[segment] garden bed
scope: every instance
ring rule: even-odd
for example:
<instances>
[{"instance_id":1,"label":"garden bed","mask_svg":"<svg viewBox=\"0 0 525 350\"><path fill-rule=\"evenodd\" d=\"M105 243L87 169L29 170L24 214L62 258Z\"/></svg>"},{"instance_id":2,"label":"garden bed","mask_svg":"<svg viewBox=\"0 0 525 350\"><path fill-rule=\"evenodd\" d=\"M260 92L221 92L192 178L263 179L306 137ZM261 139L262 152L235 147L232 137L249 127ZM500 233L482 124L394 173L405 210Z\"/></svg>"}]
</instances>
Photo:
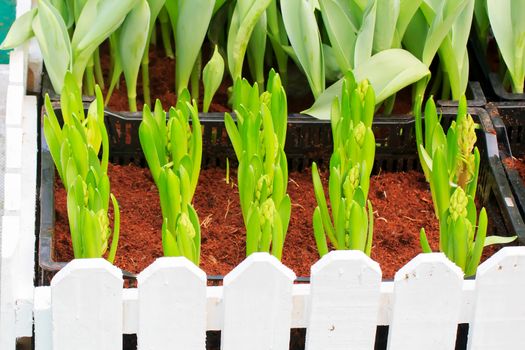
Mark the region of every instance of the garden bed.
<instances>
[{"instance_id":1,"label":"garden bed","mask_svg":"<svg viewBox=\"0 0 525 350\"><path fill-rule=\"evenodd\" d=\"M428 186L419 170L419 162L415 147L415 131L413 117L377 117L373 125L378 146L370 195L375 209L375 234L372 258L380 263L385 278L392 278L395 271L420 252L419 229L424 226L431 238L432 248L437 249L438 233ZM144 160L137 134L140 121L139 116L124 116L108 112L106 117L110 141L110 159L114 165L109 170L112 186L122 209L121 240L116 264L131 273L140 271L162 253L160 235L161 219L157 193ZM229 185L225 183L225 158L231 159L232 175L236 166L234 153L224 129L222 114L208 114L200 117L203 128L203 157L201 177L194 201L203 227L207 225L215 227L203 229L202 266L210 276L224 275L244 258L244 227L239 207L234 175ZM293 204L291 230L284 247L283 262L302 276L308 276L310 267L318 258L311 227L312 212L315 206L309 167L314 160L323 167L327 165L331 152L331 134L329 122L317 120L307 116L290 115L287 141L285 149L289 163L290 177L289 190ZM55 213L53 184L54 172L53 164L44 144L42 154L41 185L41 221L39 247L41 273L38 283L46 283L72 256L67 236L67 220L62 187L57 186L57 236L53 239ZM482 123L483 129L478 132L478 143L482 157L478 194L479 204L487 207L493 230L489 230L489 234L508 235L516 231L513 215L504 204L511 190L495 175L498 169L494 161L495 139L488 115L482 110L476 109L471 111L477 121ZM444 120L448 121L455 116L455 109L444 111ZM128 252L145 250L149 252L139 257ZM53 241L67 249L54 252ZM149 221L149 227L134 226L145 221ZM135 220L129 229L125 220ZM142 219L152 216L150 221Z\"/></svg>"}]
</instances>

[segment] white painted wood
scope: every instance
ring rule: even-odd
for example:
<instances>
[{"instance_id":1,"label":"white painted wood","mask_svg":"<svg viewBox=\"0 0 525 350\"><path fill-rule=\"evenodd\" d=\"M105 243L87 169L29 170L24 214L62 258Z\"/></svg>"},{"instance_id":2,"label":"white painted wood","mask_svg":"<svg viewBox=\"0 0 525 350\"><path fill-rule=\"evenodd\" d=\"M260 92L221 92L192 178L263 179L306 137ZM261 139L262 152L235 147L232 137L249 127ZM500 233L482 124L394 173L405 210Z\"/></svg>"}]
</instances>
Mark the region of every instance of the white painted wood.
<instances>
[{"instance_id":1,"label":"white painted wood","mask_svg":"<svg viewBox=\"0 0 525 350\"><path fill-rule=\"evenodd\" d=\"M33 311L34 307L33 302L33 296L29 299L17 299L15 303L15 331L17 338L22 337L31 337L33 334Z\"/></svg>"},{"instance_id":2,"label":"white painted wood","mask_svg":"<svg viewBox=\"0 0 525 350\"><path fill-rule=\"evenodd\" d=\"M20 228L19 216L5 216L2 218L1 247L1 267L0 271L1 275L0 292L0 349L14 350L16 342L15 313L15 304L16 300L13 286L15 278L13 263L15 253L18 240L18 235Z\"/></svg>"},{"instance_id":3,"label":"white painted wood","mask_svg":"<svg viewBox=\"0 0 525 350\"><path fill-rule=\"evenodd\" d=\"M42 350L52 350L52 328L51 305L51 287L35 287L34 304L34 314L35 336L34 342L35 344L35 349Z\"/></svg>"},{"instance_id":4,"label":"white painted wood","mask_svg":"<svg viewBox=\"0 0 525 350\"><path fill-rule=\"evenodd\" d=\"M469 331L469 349L525 349L525 247L507 247L502 249L478 268L476 279L475 307L473 319Z\"/></svg>"},{"instance_id":5,"label":"white painted wood","mask_svg":"<svg viewBox=\"0 0 525 350\"><path fill-rule=\"evenodd\" d=\"M223 317L224 310L223 309L223 286L209 286L206 291L207 305L206 307L207 311L206 315L207 317L207 330L212 330L217 331L222 329Z\"/></svg>"},{"instance_id":6,"label":"white painted wood","mask_svg":"<svg viewBox=\"0 0 525 350\"><path fill-rule=\"evenodd\" d=\"M310 296L310 284L294 284L292 290L292 328L308 328L310 304L309 302Z\"/></svg>"},{"instance_id":7,"label":"white painted wood","mask_svg":"<svg viewBox=\"0 0 525 350\"><path fill-rule=\"evenodd\" d=\"M9 67L9 84L15 85L26 86L27 68L28 51L28 47L27 43L25 43L10 52Z\"/></svg>"},{"instance_id":8,"label":"white painted wood","mask_svg":"<svg viewBox=\"0 0 525 350\"><path fill-rule=\"evenodd\" d=\"M374 347L379 305L381 278L381 271L379 265L360 251L332 251L311 267L311 273L310 322L307 331L306 350L330 350L359 349L368 350Z\"/></svg>"},{"instance_id":9,"label":"white painted wood","mask_svg":"<svg viewBox=\"0 0 525 350\"><path fill-rule=\"evenodd\" d=\"M139 308L138 349L149 350L165 349L168 343L170 349L191 350L204 350L206 334L206 274L186 258L178 257L176 258L160 258L142 272L138 277Z\"/></svg>"},{"instance_id":10,"label":"white painted wood","mask_svg":"<svg viewBox=\"0 0 525 350\"><path fill-rule=\"evenodd\" d=\"M58 273L51 282L51 290L53 337L53 350L90 350L94 349L101 350L113 350L122 348L122 289L123 283L121 271L103 259L79 259L71 262Z\"/></svg>"},{"instance_id":11,"label":"white painted wood","mask_svg":"<svg viewBox=\"0 0 525 350\"><path fill-rule=\"evenodd\" d=\"M4 210L9 211L19 211L21 208L21 200L22 202L21 192L22 176L18 173L5 173L4 178Z\"/></svg>"},{"instance_id":12,"label":"white painted wood","mask_svg":"<svg viewBox=\"0 0 525 350\"><path fill-rule=\"evenodd\" d=\"M15 293L18 299L23 299L31 303L34 295L35 237L36 208L37 158L37 128L36 121L38 117L36 96L27 96L24 98L23 119L23 137L22 152L23 156L21 174L21 186L19 194L21 198L20 206L20 227L19 240L15 257L16 275ZM29 317L25 334L17 334L20 336L31 336L32 331L31 322L32 321Z\"/></svg>"},{"instance_id":13,"label":"white painted wood","mask_svg":"<svg viewBox=\"0 0 525 350\"><path fill-rule=\"evenodd\" d=\"M17 169L22 167L22 129L17 127L6 127L5 146L6 168L12 168Z\"/></svg>"},{"instance_id":14,"label":"white painted wood","mask_svg":"<svg viewBox=\"0 0 525 350\"><path fill-rule=\"evenodd\" d=\"M415 350L454 349L461 304L463 276L461 269L448 260L443 253L432 253L430 254L420 254L396 273L394 281L394 292L392 320L389 331L388 344L388 349L397 350Z\"/></svg>"},{"instance_id":15,"label":"white painted wood","mask_svg":"<svg viewBox=\"0 0 525 350\"><path fill-rule=\"evenodd\" d=\"M25 94L25 90L24 86L20 85L9 85L7 89L6 106L6 121L5 119L6 126L21 126L22 122L23 108L23 102Z\"/></svg>"},{"instance_id":16,"label":"white painted wood","mask_svg":"<svg viewBox=\"0 0 525 350\"><path fill-rule=\"evenodd\" d=\"M123 290L123 334L136 334L138 329L139 312L138 305L138 288L127 288Z\"/></svg>"},{"instance_id":17,"label":"white painted wood","mask_svg":"<svg viewBox=\"0 0 525 350\"><path fill-rule=\"evenodd\" d=\"M247 349L256 350L288 350L291 324L292 302L292 285L296 275L289 269L283 265L274 257L266 253L253 253L224 278L224 326L221 335L221 348L225 350L243 350Z\"/></svg>"},{"instance_id":18,"label":"white painted wood","mask_svg":"<svg viewBox=\"0 0 525 350\"><path fill-rule=\"evenodd\" d=\"M378 321L378 325L389 325L392 317L393 294L394 292L394 283L391 281L387 281L381 283L380 293L381 292L379 304Z\"/></svg>"}]
</instances>

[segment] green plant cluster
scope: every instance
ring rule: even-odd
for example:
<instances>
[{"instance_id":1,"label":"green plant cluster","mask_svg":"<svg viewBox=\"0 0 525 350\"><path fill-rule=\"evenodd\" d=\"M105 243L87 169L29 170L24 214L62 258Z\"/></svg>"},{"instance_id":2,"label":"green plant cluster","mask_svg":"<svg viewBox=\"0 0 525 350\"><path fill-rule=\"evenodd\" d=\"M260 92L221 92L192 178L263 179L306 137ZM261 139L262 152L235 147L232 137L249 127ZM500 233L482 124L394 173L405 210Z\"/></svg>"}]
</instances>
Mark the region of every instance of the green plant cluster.
<instances>
[{"instance_id":1,"label":"green plant cluster","mask_svg":"<svg viewBox=\"0 0 525 350\"><path fill-rule=\"evenodd\" d=\"M58 173L67 192L67 210L74 254L76 258L94 258L103 256L108 248L109 241L111 237L111 246L107 258L110 262L114 260L118 243L120 223L120 216L118 204L114 196L110 192L110 185L107 173L108 163L108 138L104 122L104 111L102 95L100 89L96 87L96 99L85 114L80 90L72 74L67 72L61 102L63 124L62 128L47 94L45 101L44 133ZM113 234L111 231L108 213L110 197L112 201L114 211ZM97 157L102 148L102 160Z\"/></svg>"},{"instance_id":2,"label":"green plant cluster","mask_svg":"<svg viewBox=\"0 0 525 350\"><path fill-rule=\"evenodd\" d=\"M179 97L176 107L170 108L167 118L160 102L157 100L153 113L146 104L139 130L140 142L155 183L158 188L163 218L162 233L162 243L165 256L184 256L198 265L200 258L201 237L199 219L192 203L200 171L202 155L202 132L195 100L191 104L188 90L184 90Z\"/></svg>"},{"instance_id":3,"label":"green plant cluster","mask_svg":"<svg viewBox=\"0 0 525 350\"><path fill-rule=\"evenodd\" d=\"M291 213L291 201L287 193L288 177L288 167L284 147L286 138L287 118L287 109L286 96L279 75L272 70L268 78L267 89L260 95L257 83L250 85L247 80L238 79L234 85L233 100L236 122L228 112L225 116L225 125L239 162L238 173L238 182L240 201L243 217L247 232L246 245L246 255L256 252L269 252L271 247L271 253L280 260L282 256L282 251Z\"/></svg>"},{"instance_id":4,"label":"green plant cluster","mask_svg":"<svg viewBox=\"0 0 525 350\"><path fill-rule=\"evenodd\" d=\"M317 165L313 162L312 169L312 175L316 199L318 204L313 215L313 222L315 238L320 257L328 253L328 248L325 233L334 249L342 249L361 250L370 256L373 234L373 211L371 202L367 200L370 184L370 176L373 168L376 146L372 126L375 104L375 96L372 88L367 81L357 83L352 73L347 73L343 81L340 101L337 97L332 103L331 122L334 149L330 160L329 191L329 197L332 215L330 215Z\"/></svg>"},{"instance_id":5,"label":"green plant cluster","mask_svg":"<svg viewBox=\"0 0 525 350\"><path fill-rule=\"evenodd\" d=\"M480 162L480 154L478 149L475 145L477 139L476 134L477 125L467 111L467 104L464 96L460 101L456 120L452 122L446 134L440 122L433 99L428 100L425 110L425 129L423 135L422 128L422 117L419 108L416 112L417 136L418 148L422 167L430 186L436 216L439 220L440 232L439 250L445 253L448 258L461 268L467 276L474 275L479 264L484 246L497 243L507 243L513 241L516 237L503 237L491 236L491 240L486 240L486 235L488 219L485 208L478 213L475 202ZM424 252L431 252L423 227L421 231L421 242Z\"/></svg>"}]
</instances>

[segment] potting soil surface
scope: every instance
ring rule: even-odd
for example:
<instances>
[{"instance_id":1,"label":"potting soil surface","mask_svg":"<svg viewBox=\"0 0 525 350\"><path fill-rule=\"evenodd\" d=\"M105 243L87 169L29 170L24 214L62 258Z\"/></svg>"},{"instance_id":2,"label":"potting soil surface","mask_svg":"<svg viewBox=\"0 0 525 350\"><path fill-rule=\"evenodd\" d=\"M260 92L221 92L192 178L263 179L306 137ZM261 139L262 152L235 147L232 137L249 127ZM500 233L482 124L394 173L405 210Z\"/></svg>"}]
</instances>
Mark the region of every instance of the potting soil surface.
<instances>
[{"instance_id":1,"label":"potting soil surface","mask_svg":"<svg viewBox=\"0 0 525 350\"><path fill-rule=\"evenodd\" d=\"M435 217L429 188L422 173L411 171L404 173L381 173L372 177L369 196L373 204L374 216L374 236L371 257L380 264L384 278L393 278L396 271L421 252L419 234L421 227L425 227L432 250L438 251L438 223ZM133 165L123 166L110 164L108 171L111 183L111 190L119 202L121 218L120 237L115 264L120 268L137 274L162 255L161 233L162 219L158 193L148 169ZM225 170L214 168L202 170L194 199L194 205L199 216L202 230L202 247L200 267L209 275L225 275L245 258L245 230L240 208L235 176L226 184ZM319 258L313 234L312 215L316 205L310 169L289 174L288 192L292 201L291 219L284 246L282 262L300 276L309 276L311 267ZM55 184L55 201L56 215L54 245L54 261L69 261L73 258L67 218L66 193L58 180ZM321 174L326 187L327 174ZM484 255L490 255L495 250L489 249Z\"/></svg>"}]
</instances>

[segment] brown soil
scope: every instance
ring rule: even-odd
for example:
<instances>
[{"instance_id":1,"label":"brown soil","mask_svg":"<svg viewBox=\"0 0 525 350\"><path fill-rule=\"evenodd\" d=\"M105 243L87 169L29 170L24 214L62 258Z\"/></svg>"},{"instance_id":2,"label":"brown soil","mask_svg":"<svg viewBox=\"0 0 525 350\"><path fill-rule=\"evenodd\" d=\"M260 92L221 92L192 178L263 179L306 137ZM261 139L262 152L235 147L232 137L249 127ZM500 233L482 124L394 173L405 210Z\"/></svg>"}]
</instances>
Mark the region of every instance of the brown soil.
<instances>
[{"instance_id":1,"label":"brown soil","mask_svg":"<svg viewBox=\"0 0 525 350\"><path fill-rule=\"evenodd\" d=\"M384 278L392 278L397 271L420 252L419 233L421 227L425 227L431 246L436 251L438 247L438 224L435 218L429 189L422 174L413 171L406 173L382 173L372 178L370 196L373 205L375 218L374 242L371 257L380 264ZM118 199L121 212L121 233L115 265L132 273L138 273L162 255L160 228L162 220L157 190L152 180L148 169L140 168L134 165L122 166L110 164L109 171L112 191ZM194 204L201 220L202 238L201 268L209 275L225 275L245 258L245 231L239 204L236 179L232 178L229 185L225 181L225 171L221 169L202 170L194 200ZM316 204L311 181L311 173L309 169L301 173L291 173L288 189L293 204L291 221L284 248L283 263L295 271L298 276L309 276L311 266L319 259L313 235L311 219ZM67 219L66 194L61 184L58 180L55 185L55 202L56 214L54 248L54 261L70 261L73 257ZM490 256L495 250L488 250L484 256Z\"/></svg>"},{"instance_id":2,"label":"brown soil","mask_svg":"<svg viewBox=\"0 0 525 350\"><path fill-rule=\"evenodd\" d=\"M175 90L175 60L166 57L161 49L153 46L149 53L149 67L151 98L152 103L157 99L161 100L165 110L172 106L176 106L177 96ZM115 88L108 105L108 109L115 111L129 111L127 92L124 76L123 74L120 79L119 88ZM228 98L228 87L232 85L231 80L225 71L225 79L214 97L210 107L210 112L221 112L230 111L227 104ZM109 85L110 58L107 48L101 52L101 63L107 88ZM144 100L143 91L142 72L139 72L137 87L137 106L139 111L143 110ZM203 88L201 82L200 96L203 97ZM202 110L202 101L199 101L199 110ZM103 92L106 96L107 90Z\"/></svg>"},{"instance_id":3,"label":"brown soil","mask_svg":"<svg viewBox=\"0 0 525 350\"><path fill-rule=\"evenodd\" d=\"M515 158L508 157L503 160L505 164L508 168L517 170L521 178L525 180L525 157L521 157Z\"/></svg>"}]
</instances>

